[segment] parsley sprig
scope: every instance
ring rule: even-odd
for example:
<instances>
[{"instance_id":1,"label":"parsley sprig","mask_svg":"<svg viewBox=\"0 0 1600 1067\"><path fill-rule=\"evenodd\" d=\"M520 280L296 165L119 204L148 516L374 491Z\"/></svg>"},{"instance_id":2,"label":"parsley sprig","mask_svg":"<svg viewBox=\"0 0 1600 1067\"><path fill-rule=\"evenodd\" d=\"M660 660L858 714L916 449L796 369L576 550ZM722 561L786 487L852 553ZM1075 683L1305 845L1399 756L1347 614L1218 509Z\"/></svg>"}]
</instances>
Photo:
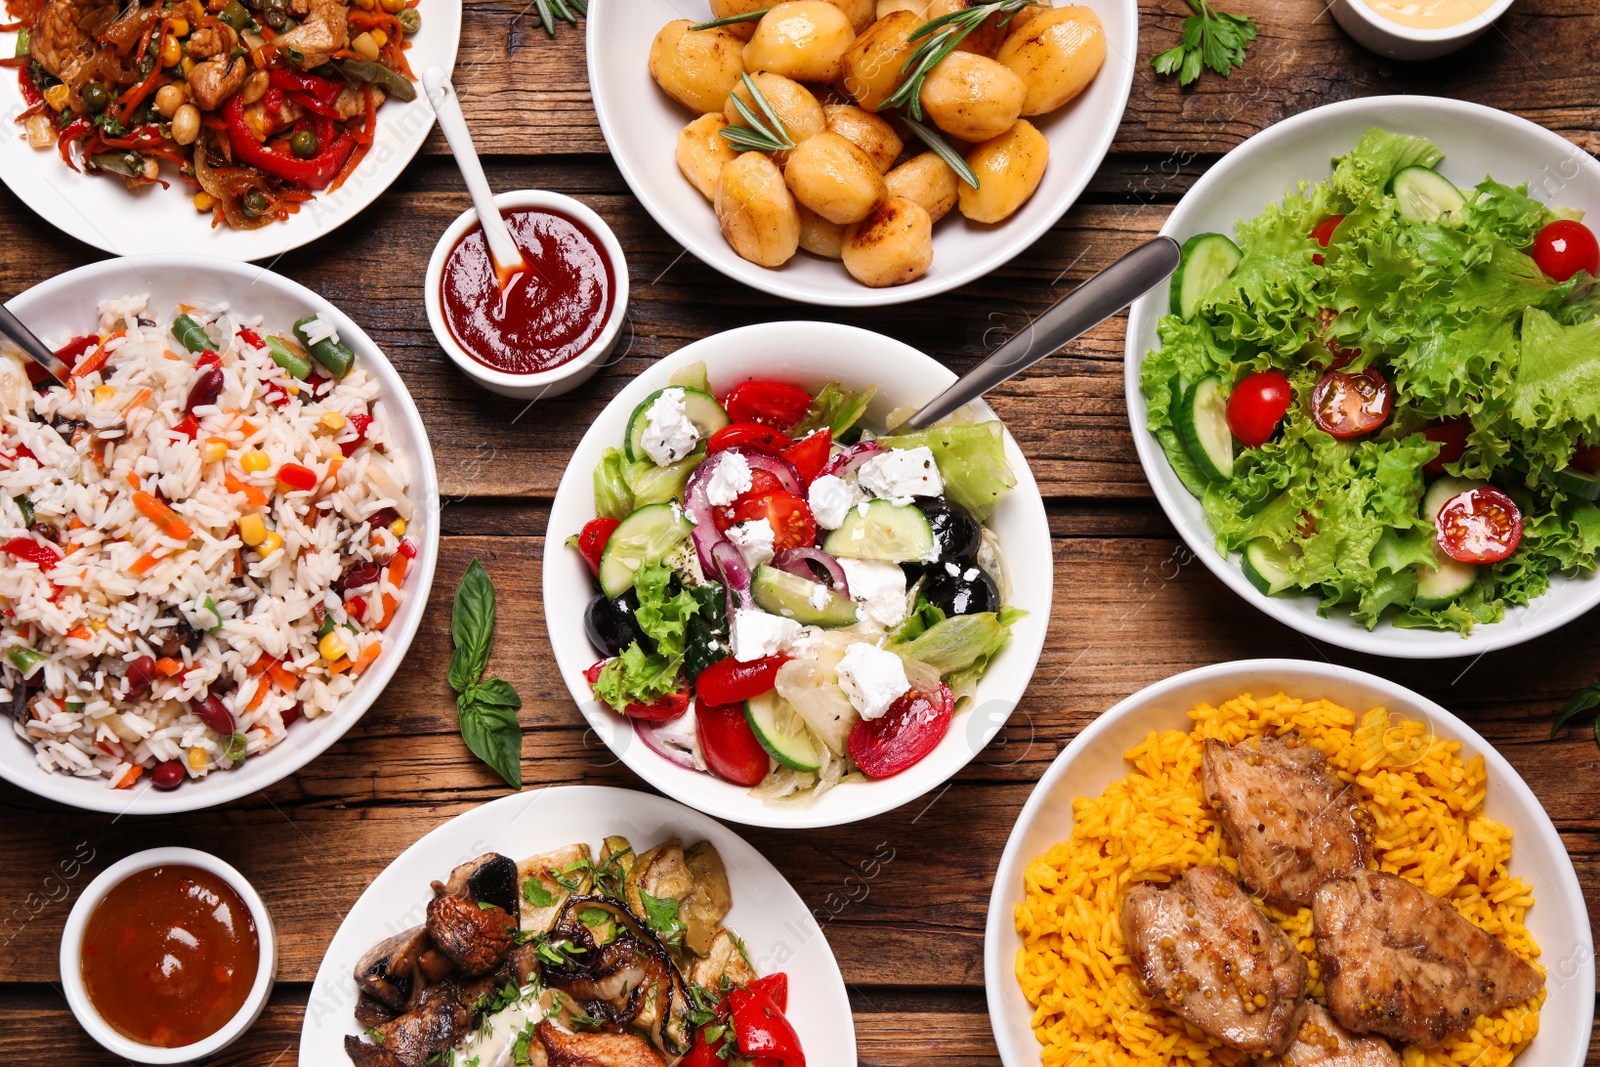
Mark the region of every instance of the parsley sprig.
<instances>
[{"instance_id":1,"label":"parsley sprig","mask_svg":"<svg viewBox=\"0 0 1600 1067\"><path fill-rule=\"evenodd\" d=\"M1186 0L1193 13L1183 22L1183 41L1179 46L1154 56L1152 62L1158 74L1178 74L1181 85L1187 86L1196 81L1206 67L1226 78L1235 69L1244 66L1249 46L1258 36L1253 18L1216 11L1208 0Z\"/></svg>"}]
</instances>

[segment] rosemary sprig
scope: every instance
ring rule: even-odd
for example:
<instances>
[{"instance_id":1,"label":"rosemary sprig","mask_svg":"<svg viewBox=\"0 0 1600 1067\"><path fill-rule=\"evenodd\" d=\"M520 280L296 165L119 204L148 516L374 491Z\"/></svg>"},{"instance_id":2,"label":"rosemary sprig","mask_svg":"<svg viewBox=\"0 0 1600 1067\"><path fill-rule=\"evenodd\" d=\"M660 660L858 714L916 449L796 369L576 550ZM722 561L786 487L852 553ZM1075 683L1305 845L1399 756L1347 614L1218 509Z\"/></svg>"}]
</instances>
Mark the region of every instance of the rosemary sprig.
<instances>
[{"instance_id":1,"label":"rosemary sprig","mask_svg":"<svg viewBox=\"0 0 1600 1067\"><path fill-rule=\"evenodd\" d=\"M690 27L690 31L703 31L741 23L758 21L772 9L768 7L718 18L697 24Z\"/></svg>"},{"instance_id":2,"label":"rosemary sprig","mask_svg":"<svg viewBox=\"0 0 1600 1067\"><path fill-rule=\"evenodd\" d=\"M922 42L913 52L902 70L908 75L899 88L879 106L879 110L905 107L913 119L920 121L923 117L920 96L923 85L930 71L946 58L991 15L1003 14L1000 25L1007 25L1019 10L1031 6L1038 6L1039 0L996 0L977 6L950 12L927 22L911 35L909 40Z\"/></svg>"},{"instance_id":3,"label":"rosemary sprig","mask_svg":"<svg viewBox=\"0 0 1600 1067\"><path fill-rule=\"evenodd\" d=\"M721 131L721 136L734 147L742 151L783 152L797 146L765 96L748 73L741 75L742 81L756 106L755 110L734 92L730 98L736 110L747 125L729 127Z\"/></svg>"},{"instance_id":4,"label":"rosemary sprig","mask_svg":"<svg viewBox=\"0 0 1600 1067\"><path fill-rule=\"evenodd\" d=\"M966 161L936 130L901 113L899 117L924 144L954 170L961 180L975 189L979 188L979 180Z\"/></svg>"},{"instance_id":5,"label":"rosemary sprig","mask_svg":"<svg viewBox=\"0 0 1600 1067\"><path fill-rule=\"evenodd\" d=\"M555 36L557 19L576 25L580 16L587 17L586 0L533 0L548 35Z\"/></svg>"}]
</instances>

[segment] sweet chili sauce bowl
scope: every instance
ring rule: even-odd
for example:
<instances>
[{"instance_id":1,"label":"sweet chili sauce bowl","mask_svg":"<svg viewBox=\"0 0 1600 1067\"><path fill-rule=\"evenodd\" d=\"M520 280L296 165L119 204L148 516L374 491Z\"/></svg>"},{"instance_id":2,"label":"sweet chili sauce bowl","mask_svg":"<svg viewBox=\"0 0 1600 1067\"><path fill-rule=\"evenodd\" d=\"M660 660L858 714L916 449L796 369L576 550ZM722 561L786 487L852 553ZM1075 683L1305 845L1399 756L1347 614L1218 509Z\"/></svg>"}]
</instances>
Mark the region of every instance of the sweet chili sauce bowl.
<instances>
[{"instance_id":1,"label":"sweet chili sauce bowl","mask_svg":"<svg viewBox=\"0 0 1600 1067\"><path fill-rule=\"evenodd\" d=\"M592 235L607 262L612 288L611 305L600 331L585 349L551 369L532 372L512 372L491 367L468 352L447 321L443 292L445 269L457 245L480 224L476 210L468 209L446 229L431 257L426 276L425 307L436 340L448 356L469 378L488 390L515 399L536 400L565 393L584 383L606 362L616 346L626 320L629 295L629 280L625 254L614 232L596 212L574 198L557 193L535 190L516 190L495 195L495 204L501 211L538 210L561 215L578 223Z\"/></svg>"}]
</instances>

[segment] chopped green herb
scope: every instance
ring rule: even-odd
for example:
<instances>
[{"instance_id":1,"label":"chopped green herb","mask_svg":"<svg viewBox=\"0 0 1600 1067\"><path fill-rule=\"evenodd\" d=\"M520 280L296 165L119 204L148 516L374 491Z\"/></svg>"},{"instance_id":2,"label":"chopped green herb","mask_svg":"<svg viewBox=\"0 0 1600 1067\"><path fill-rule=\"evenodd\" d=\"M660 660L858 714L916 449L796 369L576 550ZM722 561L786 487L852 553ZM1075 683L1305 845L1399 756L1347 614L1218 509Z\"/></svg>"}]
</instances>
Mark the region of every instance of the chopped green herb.
<instances>
[{"instance_id":1,"label":"chopped green herb","mask_svg":"<svg viewBox=\"0 0 1600 1067\"><path fill-rule=\"evenodd\" d=\"M523 884L523 896L528 903L536 908L546 908L554 906L558 901L556 895L550 892L538 878L530 878Z\"/></svg>"},{"instance_id":2,"label":"chopped green herb","mask_svg":"<svg viewBox=\"0 0 1600 1067\"><path fill-rule=\"evenodd\" d=\"M647 925L665 942L672 945L681 939L685 928L679 917L681 901L671 898L658 898L641 889L640 898L646 913L645 917Z\"/></svg>"}]
</instances>

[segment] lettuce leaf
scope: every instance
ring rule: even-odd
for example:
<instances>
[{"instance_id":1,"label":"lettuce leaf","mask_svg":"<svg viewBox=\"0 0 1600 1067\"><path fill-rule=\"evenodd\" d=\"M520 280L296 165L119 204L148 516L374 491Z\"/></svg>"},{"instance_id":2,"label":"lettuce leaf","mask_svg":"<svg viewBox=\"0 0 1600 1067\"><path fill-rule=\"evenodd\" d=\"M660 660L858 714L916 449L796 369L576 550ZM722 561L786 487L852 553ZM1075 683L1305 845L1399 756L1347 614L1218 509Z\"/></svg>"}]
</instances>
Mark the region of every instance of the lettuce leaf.
<instances>
[{"instance_id":1,"label":"lettuce leaf","mask_svg":"<svg viewBox=\"0 0 1600 1067\"><path fill-rule=\"evenodd\" d=\"M607 448L593 474L593 484L596 501L596 512L599 517L621 520L634 510L634 499L626 477L628 462L621 449Z\"/></svg>"},{"instance_id":2,"label":"lettuce leaf","mask_svg":"<svg viewBox=\"0 0 1600 1067\"><path fill-rule=\"evenodd\" d=\"M1409 166L1436 167L1444 158L1444 153L1426 138L1391 132L1376 127L1365 133L1355 149L1347 155L1336 159L1332 187L1348 199L1357 201L1374 191L1383 191L1399 172Z\"/></svg>"},{"instance_id":3,"label":"lettuce leaf","mask_svg":"<svg viewBox=\"0 0 1600 1067\"><path fill-rule=\"evenodd\" d=\"M645 562L636 572L634 589L638 599L634 617L654 648L649 650L637 640L604 666L594 685L595 695L621 713L632 703L652 703L680 688L680 671L684 662L689 624L701 612L702 602L691 590L684 588L674 572L663 564Z\"/></svg>"}]
</instances>

